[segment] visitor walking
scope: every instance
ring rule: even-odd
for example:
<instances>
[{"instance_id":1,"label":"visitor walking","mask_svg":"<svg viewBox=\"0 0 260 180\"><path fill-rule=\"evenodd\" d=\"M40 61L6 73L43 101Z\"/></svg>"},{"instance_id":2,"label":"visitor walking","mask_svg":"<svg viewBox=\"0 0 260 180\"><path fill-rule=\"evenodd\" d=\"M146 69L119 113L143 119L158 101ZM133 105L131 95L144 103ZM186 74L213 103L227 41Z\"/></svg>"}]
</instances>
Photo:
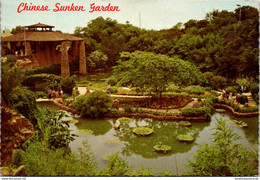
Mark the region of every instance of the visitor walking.
<instances>
[{"instance_id":1,"label":"visitor walking","mask_svg":"<svg viewBox=\"0 0 260 180\"><path fill-rule=\"evenodd\" d=\"M59 97L59 93L57 89L55 92L55 96L57 100Z\"/></svg>"}]
</instances>

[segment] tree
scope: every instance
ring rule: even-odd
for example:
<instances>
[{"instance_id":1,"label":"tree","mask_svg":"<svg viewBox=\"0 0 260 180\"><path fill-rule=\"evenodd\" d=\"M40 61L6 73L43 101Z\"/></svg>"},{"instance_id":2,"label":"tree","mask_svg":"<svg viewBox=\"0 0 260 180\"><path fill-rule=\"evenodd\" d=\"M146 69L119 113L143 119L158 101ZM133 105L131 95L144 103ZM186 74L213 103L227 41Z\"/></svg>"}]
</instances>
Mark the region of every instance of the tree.
<instances>
[{"instance_id":1,"label":"tree","mask_svg":"<svg viewBox=\"0 0 260 180\"><path fill-rule=\"evenodd\" d=\"M25 31L25 27L23 26L19 26L21 25L17 26L14 28L12 28L11 34L17 34Z\"/></svg>"},{"instance_id":2,"label":"tree","mask_svg":"<svg viewBox=\"0 0 260 180\"><path fill-rule=\"evenodd\" d=\"M169 83L172 82L183 85L198 84L202 78L201 73L196 66L191 63L175 58L171 58L167 56L148 52L136 51L132 53L125 52L121 53L121 59L117 63L118 65L114 67L114 72L116 76L120 79L118 83L120 85L129 85L140 88L144 91L160 93L160 98L161 95L166 89Z\"/></svg>"},{"instance_id":3,"label":"tree","mask_svg":"<svg viewBox=\"0 0 260 180\"><path fill-rule=\"evenodd\" d=\"M107 64L108 58L104 53L98 50L95 51L90 53L90 54L87 58L87 66L89 69L90 70L97 69L106 68Z\"/></svg>"}]
</instances>

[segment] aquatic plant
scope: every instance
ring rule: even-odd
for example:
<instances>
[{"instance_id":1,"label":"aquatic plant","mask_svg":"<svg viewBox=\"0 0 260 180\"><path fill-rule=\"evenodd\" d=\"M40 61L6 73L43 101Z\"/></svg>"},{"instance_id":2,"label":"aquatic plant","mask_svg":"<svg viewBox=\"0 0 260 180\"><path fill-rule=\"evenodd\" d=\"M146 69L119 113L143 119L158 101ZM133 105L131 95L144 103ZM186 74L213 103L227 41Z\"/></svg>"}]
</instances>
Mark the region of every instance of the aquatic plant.
<instances>
[{"instance_id":1,"label":"aquatic plant","mask_svg":"<svg viewBox=\"0 0 260 180\"><path fill-rule=\"evenodd\" d=\"M235 123L236 128L237 127L244 128L248 127L248 124L242 121L233 120Z\"/></svg>"},{"instance_id":2,"label":"aquatic plant","mask_svg":"<svg viewBox=\"0 0 260 180\"><path fill-rule=\"evenodd\" d=\"M150 135L154 132L153 129L146 127L137 127L132 130L134 134L142 136L146 136Z\"/></svg>"},{"instance_id":3,"label":"aquatic plant","mask_svg":"<svg viewBox=\"0 0 260 180\"><path fill-rule=\"evenodd\" d=\"M190 135L181 134L177 136L177 139L182 142L190 142L194 141L194 138Z\"/></svg>"},{"instance_id":4,"label":"aquatic plant","mask_svg":"<svg viewBox=\"0 0 260 180\"><path fill-rule=\"evenodd\" d=\"M129 123L133 121L131 118L125 117L121 117L123 118L119 118L118 121L121 123Z\"/></svg>"},{"instance_id":5,"label":"aquatic plant","mask_svg":"<svg viewBox=\"0 0 260 180\"><path fill-rule=\"evenodd\" d=\"M180 126L184 126L187 127L191 126L191 123L188 121L180 121L179 124Z\"/></svg>"},{"instance_id":6,"label":"aquatic plant","mask_svg":"<svg viewBox=\"0 0 260 180\"><path fill-rule=\"evenodd\" d=\"M222 113L227 112L223 109L215 109L215 111L219 113Z\"/></svg>"},{"instance_id":7,"label":"aquatic plant","mask_svg":"<svg viewBox=\"0 0 260 180\"><path fill-rule=\"evenodd\" d=\"M169 153L171 150L172 149L171 146L165 145L156 145L152 147L154 148L154 150L159 153Z\"/></svg>"}]
</instances>

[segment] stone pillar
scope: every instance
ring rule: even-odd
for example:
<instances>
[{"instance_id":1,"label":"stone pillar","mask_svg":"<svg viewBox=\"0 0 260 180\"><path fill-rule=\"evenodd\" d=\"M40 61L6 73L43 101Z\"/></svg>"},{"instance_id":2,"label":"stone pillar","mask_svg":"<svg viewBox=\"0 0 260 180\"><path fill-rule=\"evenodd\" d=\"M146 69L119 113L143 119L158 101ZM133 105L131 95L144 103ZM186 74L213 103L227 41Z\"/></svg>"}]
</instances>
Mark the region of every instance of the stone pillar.
<instances>
[{"instance_id":1,"label":"stone pillar","mask_svg":"<svg viewBox=\"0 0 260 180\"><path fill-rule=\"evenodd\" d=\"M79 51L79 73L81 74L85 74L87 73L86 62L85 47L84 40L82 40L81 42L80 40Z\"/></svg>"},{"instance_id":2,"label":"stone pillar","mask_svg":"<svg viewBox=\"0 0 260 180\"><path fill-rule=\"evenodd\" d=\"M25 49L25 51L26 55L31 56L32 55L32 51L30 42L26 42Z\"/></svg>"},{"instance_id":3,"label":"stone pillar","mask_svg":"<svg viewBox=\"0 0 260 180\"><path fill-rule=\"evenodd\" d=\"M68 51L67 49L68 45L68 41L62 41L61 46L61 76L64 77L69 77L70 75L69 65L68 56Z\"/></svg>"}]
</instances>

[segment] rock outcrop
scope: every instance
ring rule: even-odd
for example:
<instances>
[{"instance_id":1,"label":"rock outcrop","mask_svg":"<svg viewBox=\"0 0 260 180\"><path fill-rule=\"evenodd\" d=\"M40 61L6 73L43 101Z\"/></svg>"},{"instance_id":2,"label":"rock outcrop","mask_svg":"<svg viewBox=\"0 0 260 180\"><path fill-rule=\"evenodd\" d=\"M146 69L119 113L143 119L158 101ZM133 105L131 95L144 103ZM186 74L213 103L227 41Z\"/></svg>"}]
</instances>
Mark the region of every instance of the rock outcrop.
<instances>
[{"instance_id":1,"label":"rock outcrop","mask_svg":"<svg viewBox=\"0 0 260 180\"><path fill-rule=\"evenodd\" d=\"M12 155L14 150L19 148L25 141L26 140L35 134L34 131L33 125L23 116L15 111L11 109L3 103L1 103L1 144L0 142L1 148L1 167L11 162L12 158Z\"/></svg>"}]
</instances>

